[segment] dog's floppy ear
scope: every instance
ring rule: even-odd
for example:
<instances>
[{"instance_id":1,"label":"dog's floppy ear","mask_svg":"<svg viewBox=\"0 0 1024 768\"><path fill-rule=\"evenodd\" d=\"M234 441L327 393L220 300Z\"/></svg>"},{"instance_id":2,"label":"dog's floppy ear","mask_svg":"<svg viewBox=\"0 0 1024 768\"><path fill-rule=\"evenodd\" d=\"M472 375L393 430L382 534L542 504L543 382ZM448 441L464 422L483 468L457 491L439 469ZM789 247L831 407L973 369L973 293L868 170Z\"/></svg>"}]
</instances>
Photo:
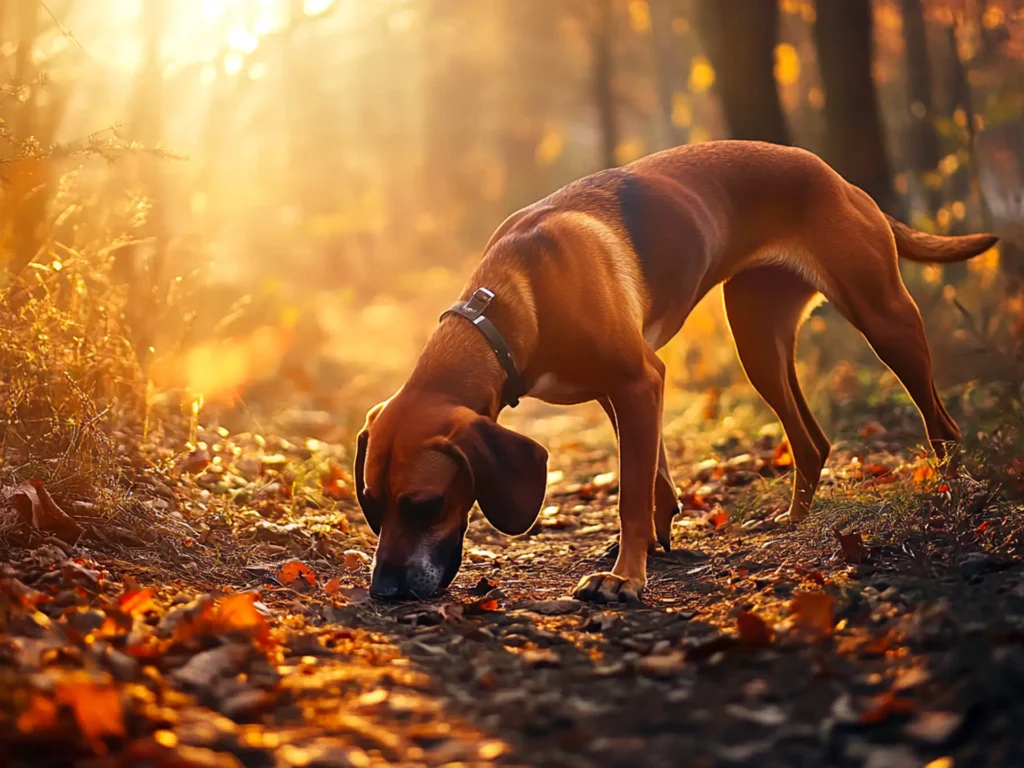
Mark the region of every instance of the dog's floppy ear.
<instances>
[{"instance_id":1,"label":"dog's floppy ear","mask_svg":"<svg viewBox=\"0 0 1024 768\"><path fill-rule=\"evenodd\" d=\"M547 474L547 451L535 441L505 428L487 418L475 415L456 428L450 439L464 458L472 477L474 492L481 510L492 525L506 534L517 535L528 531L537 518L545 495Z\"/></svg>"},{"instance_id":2,"label":"dog's floppy ear","mask_svg":"<svg viewBox=\"0 0 1024 768\"><path fill-rule=\"evenodd\" d=\"M374 533L379 535L383 511L378 500L373 499L366 493L364 471L365 473L365 461L369 438L369 427L388 401L384 401L376 405L368 411L364 425L357 437L357 446L353 477L358 501L365 518Z\"/></svg>"}]
</instances>

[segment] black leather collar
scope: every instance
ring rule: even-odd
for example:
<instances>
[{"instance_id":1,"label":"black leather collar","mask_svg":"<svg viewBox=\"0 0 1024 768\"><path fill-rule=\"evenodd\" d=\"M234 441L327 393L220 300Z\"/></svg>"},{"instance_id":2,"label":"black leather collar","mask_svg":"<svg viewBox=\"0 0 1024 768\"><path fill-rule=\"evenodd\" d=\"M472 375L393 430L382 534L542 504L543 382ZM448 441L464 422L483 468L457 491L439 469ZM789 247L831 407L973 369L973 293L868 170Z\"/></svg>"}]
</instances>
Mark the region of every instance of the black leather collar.
<instances>
[{"instance_id":1,"label":"black leather collar","mask_svg":"<svg viewBox=\"0 0 1024 768\"><path fill-rule=\"evenodd\" d=\"M495 296L488 288L477 288L468 301L457 303L440 315L439 321L449 314L455 314L468 320L486 337L507 375L502 394L504 403L514 408L519 404L519 399L526 393L520 374L517 369L510 350L500 333L491 321L485 316L484 312Z\"/></svg>"}]
</instances>

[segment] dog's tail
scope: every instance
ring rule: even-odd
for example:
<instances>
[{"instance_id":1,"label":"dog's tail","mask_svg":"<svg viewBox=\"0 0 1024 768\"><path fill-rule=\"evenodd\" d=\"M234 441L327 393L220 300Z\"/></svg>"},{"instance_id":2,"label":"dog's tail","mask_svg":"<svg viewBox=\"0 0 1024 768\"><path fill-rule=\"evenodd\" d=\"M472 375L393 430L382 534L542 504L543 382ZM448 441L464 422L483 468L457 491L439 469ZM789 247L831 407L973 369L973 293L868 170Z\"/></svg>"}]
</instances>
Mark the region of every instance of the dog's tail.
<instances>
[{"instance_id":1,"label":"dog's tail","mask_svg":"<svg viewBox=\"0 0 1024 768\"><path fill-rule=\"evenodd\" d=\"M909 227L886 215L886 219L894 235L899 256L915 262L930 263L949 263L963 261L979 255L994 246L1000 240L996 235L980 234L957 236L938 236L922 232Z\"/></svg>"}]
</instances>

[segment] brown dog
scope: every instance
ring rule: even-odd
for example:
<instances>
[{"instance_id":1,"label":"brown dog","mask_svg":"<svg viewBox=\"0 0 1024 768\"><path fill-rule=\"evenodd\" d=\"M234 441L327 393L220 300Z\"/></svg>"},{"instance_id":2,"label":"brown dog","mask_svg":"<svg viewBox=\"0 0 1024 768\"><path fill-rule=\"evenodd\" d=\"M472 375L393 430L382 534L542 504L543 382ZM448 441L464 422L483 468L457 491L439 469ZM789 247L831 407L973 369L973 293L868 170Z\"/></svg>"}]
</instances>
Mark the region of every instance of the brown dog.
<instances>
[{"instance_id":1,"label":"brown dog","mask_svg":"<svg viewBox=\"0 0 1024 768\"><path fill-rule=\"evenodd\" d=\"M355 478L362 511L379 538L371 589L375 596L427 596L446 588L458 571L469 512L475 500L490 523L503 532L520 535L533 525L545 495L547 453L540 445L495 423L500 410L522 393L558 404L600 401L617 431L620 468L620 550L612 571L583 577L574 595L598 601L637 600L646 583L646 556L659 542L668 550L677 500L661 437L664 367L655 352L675 335L696 303L714 286L723 282L725 306L740 360L751 383L778 416L788 437L796 467L790 519L807 515L831 444L806 405L794 370L794 349L799 325L822 296L833 302L901 381L920 410L930 442L940 457L961 434L936 393L920 312L902 282L896 256L920 262L955 262L980 254L998 241L991 235L937 237L912 230L883 214L869 196L808 151L754 142L724 141L672 149L581 179L508 218L493 235L461 298L471 305L441 319L405 385L393 397L371 409L358 439Z\"/></svg>"}]
</instances>

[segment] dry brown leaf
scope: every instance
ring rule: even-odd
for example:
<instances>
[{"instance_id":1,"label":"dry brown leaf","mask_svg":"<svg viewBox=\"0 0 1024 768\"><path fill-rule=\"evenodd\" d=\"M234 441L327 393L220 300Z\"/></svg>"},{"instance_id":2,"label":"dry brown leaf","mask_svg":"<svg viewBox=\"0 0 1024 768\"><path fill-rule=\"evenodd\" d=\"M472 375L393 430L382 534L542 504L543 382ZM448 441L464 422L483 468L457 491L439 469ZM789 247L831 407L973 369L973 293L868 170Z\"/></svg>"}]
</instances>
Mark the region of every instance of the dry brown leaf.
<instances>
[{"instance_id":1,"label":"dry brown leaf","mask_svg":"<svg viewBox=\"0 0 1024 768\"><path fill-rule=\"evenodd\" d=\"M874 422L870 422L863 427L860 431L860 436L864 438L869 438L886 434L886 428L876 421Z\"/></svg>"},{"instance_id":2,"label":"dry brown leaf","mask_svg":"<svg viewBox=\"0 0 1024 768\"><path fill-rule=\"evenodd\" d=\"M333 596L339 591L341 584L340 577L333 577L324 585L324 592L329 596Z\"/></svg>"},{"instance_id":3,"label":"dry brown leaf","mask_svg":"<svg viewBox=\"0 0 1024 768\"><path fill-rule=\"evenodd\" d=\"M304 583L311 587L316 585L317 580L315 572L306 565L296 559L283 564L278 573L278 579L283 585L291 587L301 578Z\"/></svg>"},{"instance_id":4,"label":"dry brown leaf","mask_svg":"<svg viewBox=\"0 0 1024 768\"><path fill-rule=\"evenodd\" d=\"M342 565L345 570L351 572L359 571L370 564L372 560L371 556L359 550L350 549L344 552Z\"/></svg>"},{"instance_id":5,"label":"dry brown leaf","mask_svg":"<svg viewBox=\"0 0 1024 768\"><path fill-rule=\"evenodd\" d=\"M738 635L742 643L748 646L757 647L770 645L773 638L773 631L760 616L750 611L741 611L736 618Z\"/></svg>"},{"instance_id":6,"label":"dry brown leaf","mask_svg":"<svg viewBox=\"0 0 1024 768\"><path fill-rule=\"evenodd\" d=\"M211 457L208 451L198 449L193 451L186 457L181 466L183 471L192 474L198 474L204 471L211 463Z\"/></svg>"},{"instance_id":7,"label":"dry brown leaf","mask_svg":"<svg viewBox=\"0 0 1024 768\"><path fill-rule=\"evenodd\" d=\"M833 527L833 533L840 545L844 560L850 564L863 564L868 558L868 551L859 532L854 532L843 534L838 526Z\"/></svg>"},{"instance_id":8,"label":"dry brown leaf","mask_svg":"<svg viewBox=\"0 0 1024 768\"><path fill-rule=\"evenodd\" d=\"M370 600L370 594L367 588L358 586L348 585L339 587L336 594L345 599L346 603L355 604L365 602Z\"/></svg>"},{"instance_id":9,"label":"dry brown leaf","mask_svg":"<svg viewBox=\"0 0 1024 768\"><path fill-rule=\"evenodd\" d=\"M14 488L5 489L3 493L8 504L17 511L23 520L39 530L52 533L67 543L75 543L83 533L81 526L58 506L41 480L33 479Z\"/></svg>"},{"instance_id":10,"label":"dry brown leaf","mask_svg":"<svg viewBox=\"0 0 1024 768\"><path fill-rule=\"evenodd\" d=\"M834 625L833 616L833 608L834 600L831 595L824 592L795 592L789 606L789 610L793 618L794 627L799 631L808 635L815 639L823 638L831 633Z\"/></svg>"}]
</instances>

